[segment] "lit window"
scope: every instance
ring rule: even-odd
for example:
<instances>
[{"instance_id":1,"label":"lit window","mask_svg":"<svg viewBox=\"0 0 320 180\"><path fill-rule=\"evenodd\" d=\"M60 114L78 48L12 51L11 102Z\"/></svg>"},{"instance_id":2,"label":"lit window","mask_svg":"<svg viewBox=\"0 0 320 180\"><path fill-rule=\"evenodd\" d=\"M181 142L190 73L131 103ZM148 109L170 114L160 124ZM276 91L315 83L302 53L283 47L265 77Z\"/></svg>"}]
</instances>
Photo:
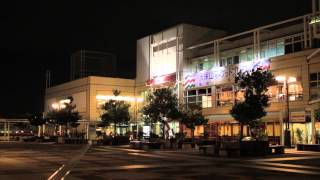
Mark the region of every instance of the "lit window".
<instances>
[{"instance_id":1,"label":"lit window","mask_svg":"<svg viewBox=\"0 0 320 180\"><path fill-rule=\"evenodd\" d=\"M312 100L319 99L320 97L320 72L316 72L318 73L311 73L309 78L310 82L309 81L310 89L310 99Z\"/></svg>"},{"instance_id":2,"label":"lit window","mask_svg":"<svg viewBox=\"0 0 320 180\"><path fill-rule=\"evenodd\" d=\"M204 108L212 107L212 103L211 88L200 88L202 89L188 90L185 94L185 103L188 104L197 104Z\"/></svg>"},{"instance_id":3,"label":"lit window","mask_svg":"<svg viewBox=\"0 0 320 180\"><path fill-rule=\"evenodd\" d=\"M216 89L216 99L217 97L216 103L217 101L217 106L223 106L232 105L233 103L233 87L231 86L220 86L222 87L217 86Z\"/></svg>"}]
</instances>

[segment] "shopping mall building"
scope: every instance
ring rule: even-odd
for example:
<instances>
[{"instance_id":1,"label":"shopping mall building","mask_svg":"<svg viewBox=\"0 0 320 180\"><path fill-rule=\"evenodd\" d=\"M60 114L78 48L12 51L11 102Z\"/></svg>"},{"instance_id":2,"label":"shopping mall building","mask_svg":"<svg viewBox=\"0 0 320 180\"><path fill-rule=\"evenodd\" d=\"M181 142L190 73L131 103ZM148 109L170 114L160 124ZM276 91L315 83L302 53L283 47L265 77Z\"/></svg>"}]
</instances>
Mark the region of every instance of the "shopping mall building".
<instances>
[{"instance_id":1,"label":"shopping mall building","mask_svg":"<svg viewBox=\"0 0 320 180\"><path fill-rule=\"evenodd\" d=\"M196 103L202 106L204 115L209 121L207 126L197 128L195 133L198 137L206 131L210 137L224 136L232 138L239 135L239 125L232 117L229 112L234 103L242 99L243 94L234 83L235 74L240 70L245 71L260 67L271 71L279 83L269 88L270 106L267 110L267 114L263 119L270 140L280 144L284 144L284 136L285 122L290 121L291 140L294 145L299 141L306 143L316 143L317 133L320 137L320 122L315 119L315 111L320 108L320 48L320 29L318 23L320 19L317 14L313 13L279 22L232 35L227 35L227 32L186 24L181 24L152 35L137 40L136 79L125 79L91 76L75 80L46 89L45 102L45 113L57 105L60 101L71 95L85 122L92 125L86 129L94 129L94 124L100 120L101 111L101 104L114 97L111 90L117 89L122 92L120 99L127 101L131 104L132 119L127 130L134 131L140 127L144 126L140 109L144 106L147 93L157 88L171 87L179 98L180 103L189 104ZM185 127L174 121L169 124L174 132L186 131ZM155 132L159 133L161 129L156 127Z\"/></svg>"}]
</instances>

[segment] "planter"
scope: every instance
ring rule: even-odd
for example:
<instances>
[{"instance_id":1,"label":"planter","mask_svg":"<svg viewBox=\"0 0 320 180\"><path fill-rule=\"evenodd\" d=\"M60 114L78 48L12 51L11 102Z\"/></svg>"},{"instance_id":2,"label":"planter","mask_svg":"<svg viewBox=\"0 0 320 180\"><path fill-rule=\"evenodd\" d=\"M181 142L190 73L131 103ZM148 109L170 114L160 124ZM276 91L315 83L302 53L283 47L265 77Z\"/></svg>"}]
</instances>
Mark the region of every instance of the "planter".
<instances>
[{"instance_id":1,"label":"planter","mask_svg":"<svg viewBox=\"0 0 320 180\"><path fill-rule=\"evenodd\" d=\"M142 147L142 142L140 141L130 141L130 147L134 149L141 149Z\"/></svg>"},{"instance_id":2,"label":"planter","mask_svg":"<svg viewBox=\"0 0 320 180\"><path fill-rule=\"evenodd\" d=\"M269 146L268 141L241 141L240 144L240 155L243 156L260 156L267 155L268 153Z\"/></svg>"},{"instance_id":3,"label":"planter","mask_svg":"<svg viewBox=\"0 0 320 180\"><path fill-rule=\"evenodd\" d=\"M320 144L297 144L297 150L302 151L320 151Z\"/></svg>"},{"instance_id":4,"label":"planter","mask_svg":"<svg viewBox=\"0 0 320 180\"><path fill-rule=\"evenodd\" d=\"M112 145L125 145L129 144L130 140L129 142L129 137L127 136L117 136L113 137L112 141Z\"/></svg>"}]
</instances>

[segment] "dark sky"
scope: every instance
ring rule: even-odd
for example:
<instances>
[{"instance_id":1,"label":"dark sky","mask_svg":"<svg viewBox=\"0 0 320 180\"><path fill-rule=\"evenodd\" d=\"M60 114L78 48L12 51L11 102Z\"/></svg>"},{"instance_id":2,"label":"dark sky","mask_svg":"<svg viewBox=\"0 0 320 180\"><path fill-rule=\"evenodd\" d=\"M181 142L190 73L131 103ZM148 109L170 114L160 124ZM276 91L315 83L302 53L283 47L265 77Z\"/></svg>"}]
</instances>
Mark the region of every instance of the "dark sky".
<instances>
[{"instance_id":1,"label":"dark sky","mask_svg":"<svg viewBox=\"0 0 320 180\"><path fill-rule=\"evenodd\" d=\"M135 77L135 46L136 40L149 34L157 32L174 25L183 22L225 30L231 33L239 32L262 25L309 13L311 9L311 0L215 0L207 1L197 0L171 1L157 0L129 0L125 1L115 0L91 0L81 1L61 0L31 1L23 0L19 1L1 2L0 9L1 21L0 30L0 83L0 114L9 114L42 111L44 90L45 70L51 69L54 85L69 80L69 73L70 53L80 49L86 49L110 52L117 55L119 67L118 75L122 77Z\"/></svg>"}]
</instances>

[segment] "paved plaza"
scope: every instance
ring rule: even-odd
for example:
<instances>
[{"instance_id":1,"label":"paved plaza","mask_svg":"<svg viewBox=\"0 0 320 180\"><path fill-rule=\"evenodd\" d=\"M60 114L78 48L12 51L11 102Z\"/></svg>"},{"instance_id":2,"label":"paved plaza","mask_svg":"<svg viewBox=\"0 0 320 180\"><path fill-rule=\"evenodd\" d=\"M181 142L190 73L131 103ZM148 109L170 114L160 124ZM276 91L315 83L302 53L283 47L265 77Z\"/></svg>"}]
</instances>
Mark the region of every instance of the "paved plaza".
<instances>
[{"instance_id":1,"label":"paved plaza","mask_svg":"<svg viewBox=\"0 0 320 180\"><path fill-rule=\"evenodd\" d=\"M97 146L79 145L66 145L34 143L0 143L0 180L21 179L59 179L63 178L68 180L89 179L186 179L216 179L220 178L233 179L319 179L320 175L320 152L302 152L292 149L286 150L286 155L276 155L264 157L248 158L229 158L221 157L217 158L201 155L197 150L156 150L150 151L129 149L127 146L114 147L108 146Z\"/></svg>"}]
</instances>

